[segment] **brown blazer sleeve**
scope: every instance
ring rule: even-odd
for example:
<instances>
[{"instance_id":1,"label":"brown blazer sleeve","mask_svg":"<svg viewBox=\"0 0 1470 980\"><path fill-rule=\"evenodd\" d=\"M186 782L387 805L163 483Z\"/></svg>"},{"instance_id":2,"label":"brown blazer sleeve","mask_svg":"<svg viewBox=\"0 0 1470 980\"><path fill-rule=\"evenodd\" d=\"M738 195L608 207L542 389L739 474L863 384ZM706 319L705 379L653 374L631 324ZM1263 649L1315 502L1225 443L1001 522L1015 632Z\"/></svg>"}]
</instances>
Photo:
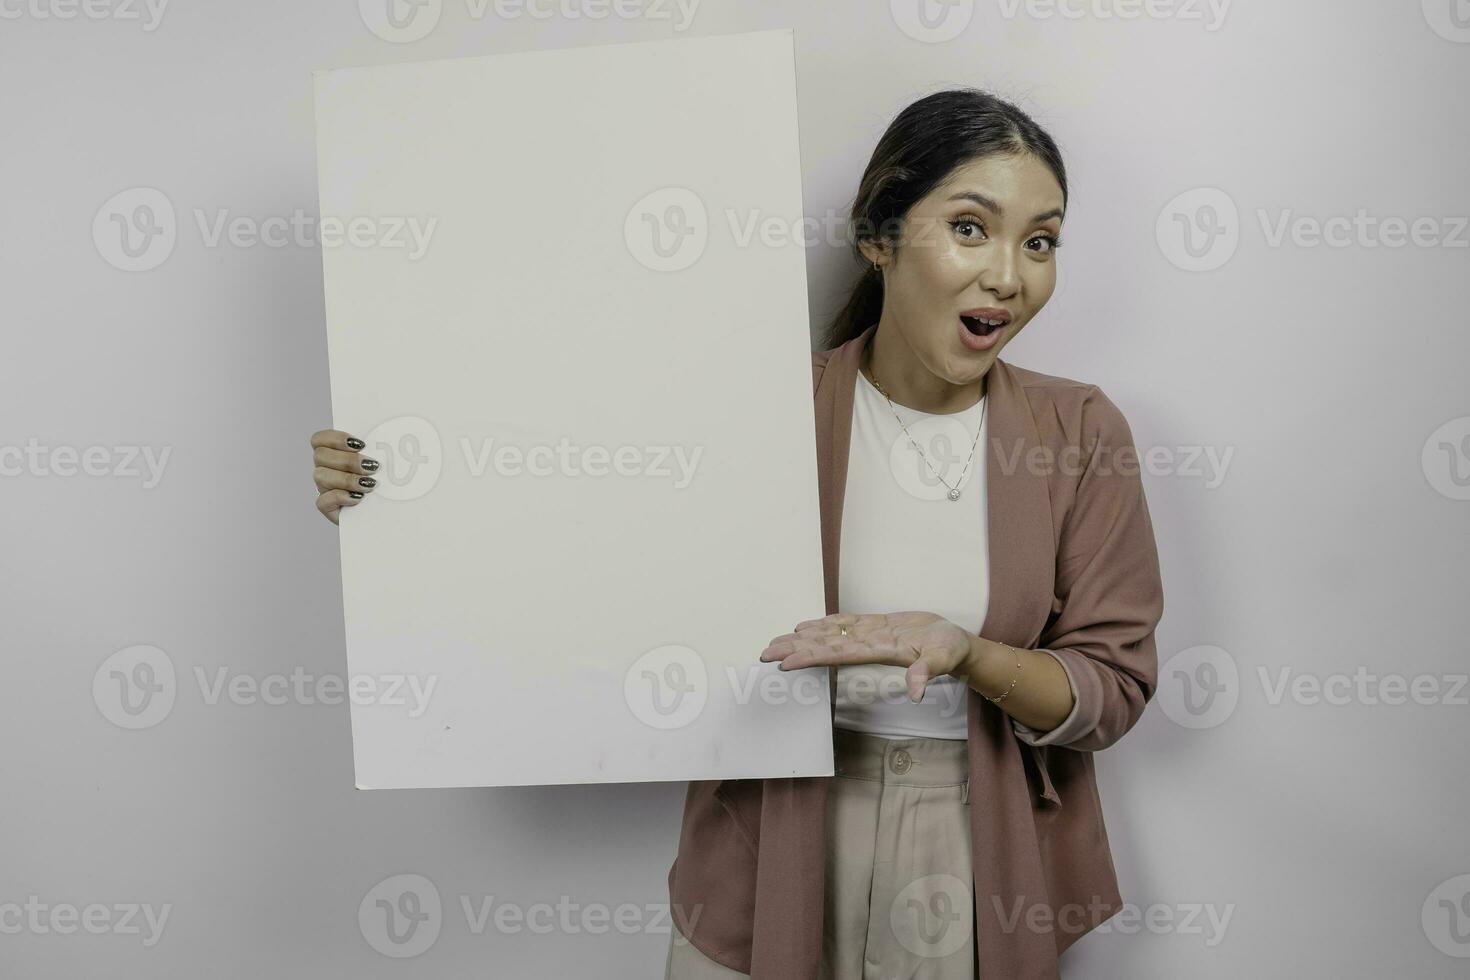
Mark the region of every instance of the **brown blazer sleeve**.
<instances>
[{"instance_id":1,"label":"brown blazer sleeve","mask_svg":"<svg viewBox=\"0 0 1470 980\"><path fill-rule=\"evenodd\" d=\"M1082 451L1086 459L1058 541L1054 609L1037 645L1060 661L1074 687L1075 708L1050 745L1081 751L1094 751L1109 747L1133 727L1156 689L1158 669L1155 630L1163 611L1162 581L1154 534L1141 479L1138 455L1129 426L1120 409L1096 386L1091 386L1082 403Z\"/></svg>"}]
</instances>

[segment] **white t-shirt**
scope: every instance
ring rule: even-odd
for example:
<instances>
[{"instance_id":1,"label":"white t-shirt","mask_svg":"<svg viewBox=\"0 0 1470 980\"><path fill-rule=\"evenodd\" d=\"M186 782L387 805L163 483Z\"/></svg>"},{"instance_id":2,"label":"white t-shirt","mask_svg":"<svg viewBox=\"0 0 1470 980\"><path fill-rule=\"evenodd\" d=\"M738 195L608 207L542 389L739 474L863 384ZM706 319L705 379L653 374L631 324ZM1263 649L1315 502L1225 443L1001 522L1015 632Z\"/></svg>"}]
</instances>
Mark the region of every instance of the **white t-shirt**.
<instances>
[{"instance_id":1,"label":"white t-shirt","mask_svg":"<svg viewBox=\"0 0 1470 980\"><path fill-rule=\"evenodd\" d=\"M839 555L839 591L843 613L889 613L908 610L934 612L972 633L979 633L989 608L989 576L985 463L987 438L983 421L986 399L957 414L929 414L888 402L860 370L856 383ZM967 684L950 674L932 678L920 703L908 701L904 667L866 664L838 667L834 725L841 728L894 738L921 736L961 739L967 738ZM927 466L895 418L895 411L929 461ZM947 498L951 486L961 491L958 501Z\"/></svg>"}]
</instances>

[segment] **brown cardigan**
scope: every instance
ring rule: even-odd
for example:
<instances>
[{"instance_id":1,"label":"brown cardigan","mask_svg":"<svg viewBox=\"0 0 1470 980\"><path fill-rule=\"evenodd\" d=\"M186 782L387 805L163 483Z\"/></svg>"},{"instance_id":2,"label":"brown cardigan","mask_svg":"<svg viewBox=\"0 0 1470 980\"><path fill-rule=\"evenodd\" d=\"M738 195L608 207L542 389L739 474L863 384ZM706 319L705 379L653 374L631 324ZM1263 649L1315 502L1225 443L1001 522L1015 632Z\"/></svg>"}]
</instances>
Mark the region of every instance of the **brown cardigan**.
<instances>
[{"instance_id":1,"label":"brown cardigan","mask_svg":"<svg viewBox=\"0 0 1470 980\"><path fill-rule=\"evenodd\" d=\"M1026 370L997 358L988 374L987 504L991 595L981 636L1024 648L1047 650L1067 667L1085 723L1077 736L1039 748L1021 740L1003 711L971 689L967 698L973 871L979 975L986 980L1057 980L1059 954L1122 907L1094 775L1092 752L1111 746L1135 725L1157 686L1156 630L1164 600L1156 548L1129 425L1117 407L1094 385ZM755 980L817 980L822 953L827 777L696 780L688 788L678 851L669 873L670 903L682 931L710 958ZM841 611L837 591L840 532L859 355L876 329L874 324L847 344L812 355L826 614Z\"/></svg>"}]
</instances>

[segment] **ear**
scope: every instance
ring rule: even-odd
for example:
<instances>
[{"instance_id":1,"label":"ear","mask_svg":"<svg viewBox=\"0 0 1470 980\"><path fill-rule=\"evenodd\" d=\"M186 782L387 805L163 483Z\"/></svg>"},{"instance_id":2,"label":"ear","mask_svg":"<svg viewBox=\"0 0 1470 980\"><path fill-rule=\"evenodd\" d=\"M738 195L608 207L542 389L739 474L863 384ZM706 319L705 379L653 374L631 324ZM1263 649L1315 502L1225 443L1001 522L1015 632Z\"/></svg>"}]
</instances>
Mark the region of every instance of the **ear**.
<instances>
[{"instance_id":1,"label":"ear","mask_svg":"<svg viewBox=\"0 0 1470 980\"><path fill-rule=\"evenodd\" d=\"M858 243L858 247L869 266L887 261L890 249L886 243L881 243L871 240L864 240Z\"/></svg>"}]
</instances>

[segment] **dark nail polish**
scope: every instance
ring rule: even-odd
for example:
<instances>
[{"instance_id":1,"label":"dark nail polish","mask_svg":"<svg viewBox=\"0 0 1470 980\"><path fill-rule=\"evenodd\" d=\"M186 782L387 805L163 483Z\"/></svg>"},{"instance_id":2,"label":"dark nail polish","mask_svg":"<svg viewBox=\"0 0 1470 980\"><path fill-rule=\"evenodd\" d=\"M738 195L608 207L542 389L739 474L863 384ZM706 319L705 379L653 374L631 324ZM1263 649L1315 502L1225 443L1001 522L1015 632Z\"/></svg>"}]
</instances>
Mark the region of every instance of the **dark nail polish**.
<instances>
[{"instance_id":1,"label":"dark nail polish","mask_svg":"<svg viewBox=\"0 0 1470 980\"><path fill-rule=\"evenodd\" d=\"M364 457L360 460L360 464L365 471L372 472L376 471L379 467L379 462L373 459Z\"/></svg>"},{"instance_id":2,"label":"dark nail polish","mask_svg":"<svg viewBox=\"0 0 1470 980\"><path fill-rule=\"evenodd\" d=\"M364 498L364 493L357 491L348 491L350 498Z\"/></svg>"},{"instance_id":3,"label":"dark nail polish","mask_svg":"<svg viewBox=\"0 0 1470 980\"><path fill-rule=\"evenodd\" d=\"M368 488L372 488L376 486L376 480L371 477L360 477L358 482L362 486Z\"/></svg>"},{"instance_id":4,"label":"dark nail polish","mask_svg":"<svg viewBox=\"0 0 1470 980\"><path fill-rule=\"evenodd\" d=\"M365 448L365 442L355 437L348 437L345 442L351 450L360 450Z\"/></svg>"}]
</instances>

